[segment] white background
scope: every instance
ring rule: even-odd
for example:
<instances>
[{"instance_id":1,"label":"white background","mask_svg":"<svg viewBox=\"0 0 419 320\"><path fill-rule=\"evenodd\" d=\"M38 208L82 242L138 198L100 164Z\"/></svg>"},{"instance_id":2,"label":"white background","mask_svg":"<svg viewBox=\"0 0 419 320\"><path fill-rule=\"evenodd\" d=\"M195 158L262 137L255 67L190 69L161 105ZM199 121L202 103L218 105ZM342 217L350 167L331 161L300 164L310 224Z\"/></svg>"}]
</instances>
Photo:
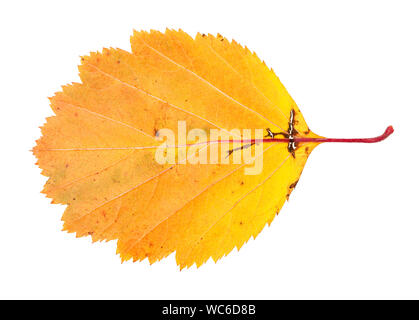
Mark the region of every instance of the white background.
<instances>
[{"instance_id":1,"label":"white background","mask_svg":"<svg viewBox=\"0 0 419 320\"><path fill-rule=\"evenodd\" d=\"M287 298L419 298L418 122L419 118L419 7L417 1L158 1L3 1L0 6L1 155L0 250L0 298L135 298L144 299L223 298L272 299ZM179 272L173 255L151 266L146 262L120 264L115 242L91 244L90 238L79 239L61 231L63 206L53 205L40 192L45 181L30 151L40 134L39 127L51 113L47 97L60 90L61 85L78 80L77 67L80 56L110 46L129 50L129 38L133 29L158 29L163 31L166 27L181 28L194 36L196 32L220 34L250 47L273 68L298 104L312 130L321 135L332 137L366 137L380 135L388 124L392 124L396 131L388 140L374 145L329 144L318 147L310 157L297 188L272 225L261 233L259 237L215 264L211 261L198 269L193 268Z\"/></svg>"}]
</instances>

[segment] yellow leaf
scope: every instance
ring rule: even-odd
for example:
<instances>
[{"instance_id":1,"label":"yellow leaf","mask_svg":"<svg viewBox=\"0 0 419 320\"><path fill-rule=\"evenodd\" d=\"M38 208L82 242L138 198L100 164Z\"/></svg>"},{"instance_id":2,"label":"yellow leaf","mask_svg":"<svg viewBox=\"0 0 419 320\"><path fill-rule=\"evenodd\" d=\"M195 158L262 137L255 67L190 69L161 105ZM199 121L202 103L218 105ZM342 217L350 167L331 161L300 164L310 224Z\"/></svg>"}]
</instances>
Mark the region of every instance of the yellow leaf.
<instances>
[{"instance_id":1,"label":"yellow leaf","mask_svg":"<svg viewBox=\"0 0 419 320\"><path fill-rule=\"evenodd\" d=\"M63 215L64 230L76 233L77 237L90 235L94 241L118 239L118 252L123 260L141 260L148 257L150 264L176 251L176 259L181 268L195 264L199 266L211 257L216 261L228 253L235 247L239 249L251 236L256 237L266 224L270 224L296 185L310 152L320 143L327 140L310 131L299 109L275 74L252 52L233 41L217 36L198 34L195 39L181 31L168 30L164 32L135 32L131 39L132 53L119 49L108 49L83 57L79 68L81 82L65 86L51 98L51 106L56 116L48 118L34 151L43 174L50 178L42 191L55 202L68 205ZM188 130L197 128L202 138L216 128L226 134L231 134L227 141L219 139L195 144L193 140L180 143L179 132L176 141L178 145L166 149L175 151L176 163L159 163L155 157L165 129L178 132L182 125ZM232 158L248 149L262 159L263 168L259 174L244 174L250 164L233 162ZM219 163L189 163L189 155L205 151L202 159L209 159L208 152L218 150ZM243 129L262 129L265 135L261 141L253 137L248 141L240 141L243 137ZM222 154L222 144L228 145L229 154ZM230 146L238 141L239 149ZM257 155L256 151L261 145L262 151Z\"/></svg>"}]
</instances>

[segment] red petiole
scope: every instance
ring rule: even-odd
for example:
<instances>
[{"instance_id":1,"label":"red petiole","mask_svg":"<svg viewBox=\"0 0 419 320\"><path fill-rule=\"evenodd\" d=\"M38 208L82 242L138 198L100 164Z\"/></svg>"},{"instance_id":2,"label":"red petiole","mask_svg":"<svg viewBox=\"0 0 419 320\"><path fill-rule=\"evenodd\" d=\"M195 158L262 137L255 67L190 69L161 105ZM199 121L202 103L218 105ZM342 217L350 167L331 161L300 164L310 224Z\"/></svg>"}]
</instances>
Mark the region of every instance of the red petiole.
<instances>
[{"instance_id":1,"label":"red petiole","mask_svg":"<svg viewBox=\"0 0 419 320\"><path fill-rule=\"evenodd\" d=\"M393 126L388 126L383 134L379 136L370 138L314 138L300 137L296 136L291 140L297 143L302 142L312 142L316 143L329 142L356 143L374 143L379 142L384 140L391 135L394 131ZM264 139L253 139L238 141L237 142L247 143L252 143L252 144L261 142L265 143L282 142L286 142L286 143L290 142L290 138L268 138ZM231 141L224 141L227 142L236 142L235 139ZM223 140L218 142L224 142Z\"/></svg>"}]
</instances>

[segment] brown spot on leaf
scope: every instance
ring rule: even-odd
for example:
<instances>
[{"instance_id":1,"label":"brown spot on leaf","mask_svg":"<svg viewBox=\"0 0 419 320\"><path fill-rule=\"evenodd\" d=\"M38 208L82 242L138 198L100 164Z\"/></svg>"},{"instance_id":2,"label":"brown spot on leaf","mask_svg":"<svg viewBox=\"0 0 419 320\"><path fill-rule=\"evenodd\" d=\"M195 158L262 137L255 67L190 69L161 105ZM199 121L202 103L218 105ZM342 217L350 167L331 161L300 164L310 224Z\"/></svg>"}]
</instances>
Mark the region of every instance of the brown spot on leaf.
<instances>
[{"instance_id":1,"label":"brown spot on leaf","mask_svg":"<svg viewBox=\"0 0 419 320\"><path fill-rule=\"evenodd\" d=\"M299 179L297 179L294 183L290 184L289 189L294 189L298 183Z\"/></svg>"},{"instance_id":2,"label":"brown spot on leaf","mask_svg":"<svg viewBox=\"0 0 419 320\"><path fill-rule=\"evenodd\" d=\"M288 188L288 192L286 196L286 199L289 200L289 197L292 191L293 191L297 184L299 180L298 178L296 181L290 184Z\"/></svg>"}]
</instances>

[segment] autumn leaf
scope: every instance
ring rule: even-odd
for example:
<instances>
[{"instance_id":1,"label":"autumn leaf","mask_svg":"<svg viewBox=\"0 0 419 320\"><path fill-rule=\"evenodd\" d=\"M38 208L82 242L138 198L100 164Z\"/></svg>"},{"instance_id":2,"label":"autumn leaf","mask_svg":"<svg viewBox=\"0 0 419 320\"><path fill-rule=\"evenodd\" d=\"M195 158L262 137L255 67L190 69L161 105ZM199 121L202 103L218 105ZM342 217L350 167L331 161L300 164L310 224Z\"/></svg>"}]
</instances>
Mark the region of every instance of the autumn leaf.
<instances>
[{"instance_id":1,"label":"autumn leaf","mask_svg":"<svg viewBox=\"0 0 419 320\"><path fill-rule=\"evenodd\" d=\"M256 237L266 225L271 223L295 187L310 153L319 143L336 141L357 142L375 142L383 139L393 132L390 126L381 137L366 139L327 139L313 133L308 127L299 109L275 74L253 53L246 48L221 36L198 34L194 39L182 31L168 30L164 32L135 32L131 39L132 53L119 49L104 49L84 57L79 68L81 82L65 86L50 99L55 116L48 118L42 129L42 136L33 150L43 174L49 178L43 191L55 203L68 205L63 215L64 229L80 237L90 235L93 240L117 240L117 251L123 260L142 260L146 258L153 263L176 251L176 261L181 268L202 264L211 257L216 261L236 247L240 249L251 237ZM200 135L209 134L214 128L230 135L228 140L208 140L202 143L187 142L171 147L166 140L166 147L175 151L177 163L158 163L156 153L162 142L162 132L167 129L177 133L182 122L188 129L199 128ZM257 174L244 174L249 164L230 161L237 153L247 150L256 154L257 148L261 148L258 157L263 160L263 169ZM190 163L188 157L203 150L208 151L214 144L220 159L227 159L229 163ZM263 130L264 137L244 138L241 129ZM227 145L228 153L222 152L222 145Z\"/></svg>"}]
</instances>

